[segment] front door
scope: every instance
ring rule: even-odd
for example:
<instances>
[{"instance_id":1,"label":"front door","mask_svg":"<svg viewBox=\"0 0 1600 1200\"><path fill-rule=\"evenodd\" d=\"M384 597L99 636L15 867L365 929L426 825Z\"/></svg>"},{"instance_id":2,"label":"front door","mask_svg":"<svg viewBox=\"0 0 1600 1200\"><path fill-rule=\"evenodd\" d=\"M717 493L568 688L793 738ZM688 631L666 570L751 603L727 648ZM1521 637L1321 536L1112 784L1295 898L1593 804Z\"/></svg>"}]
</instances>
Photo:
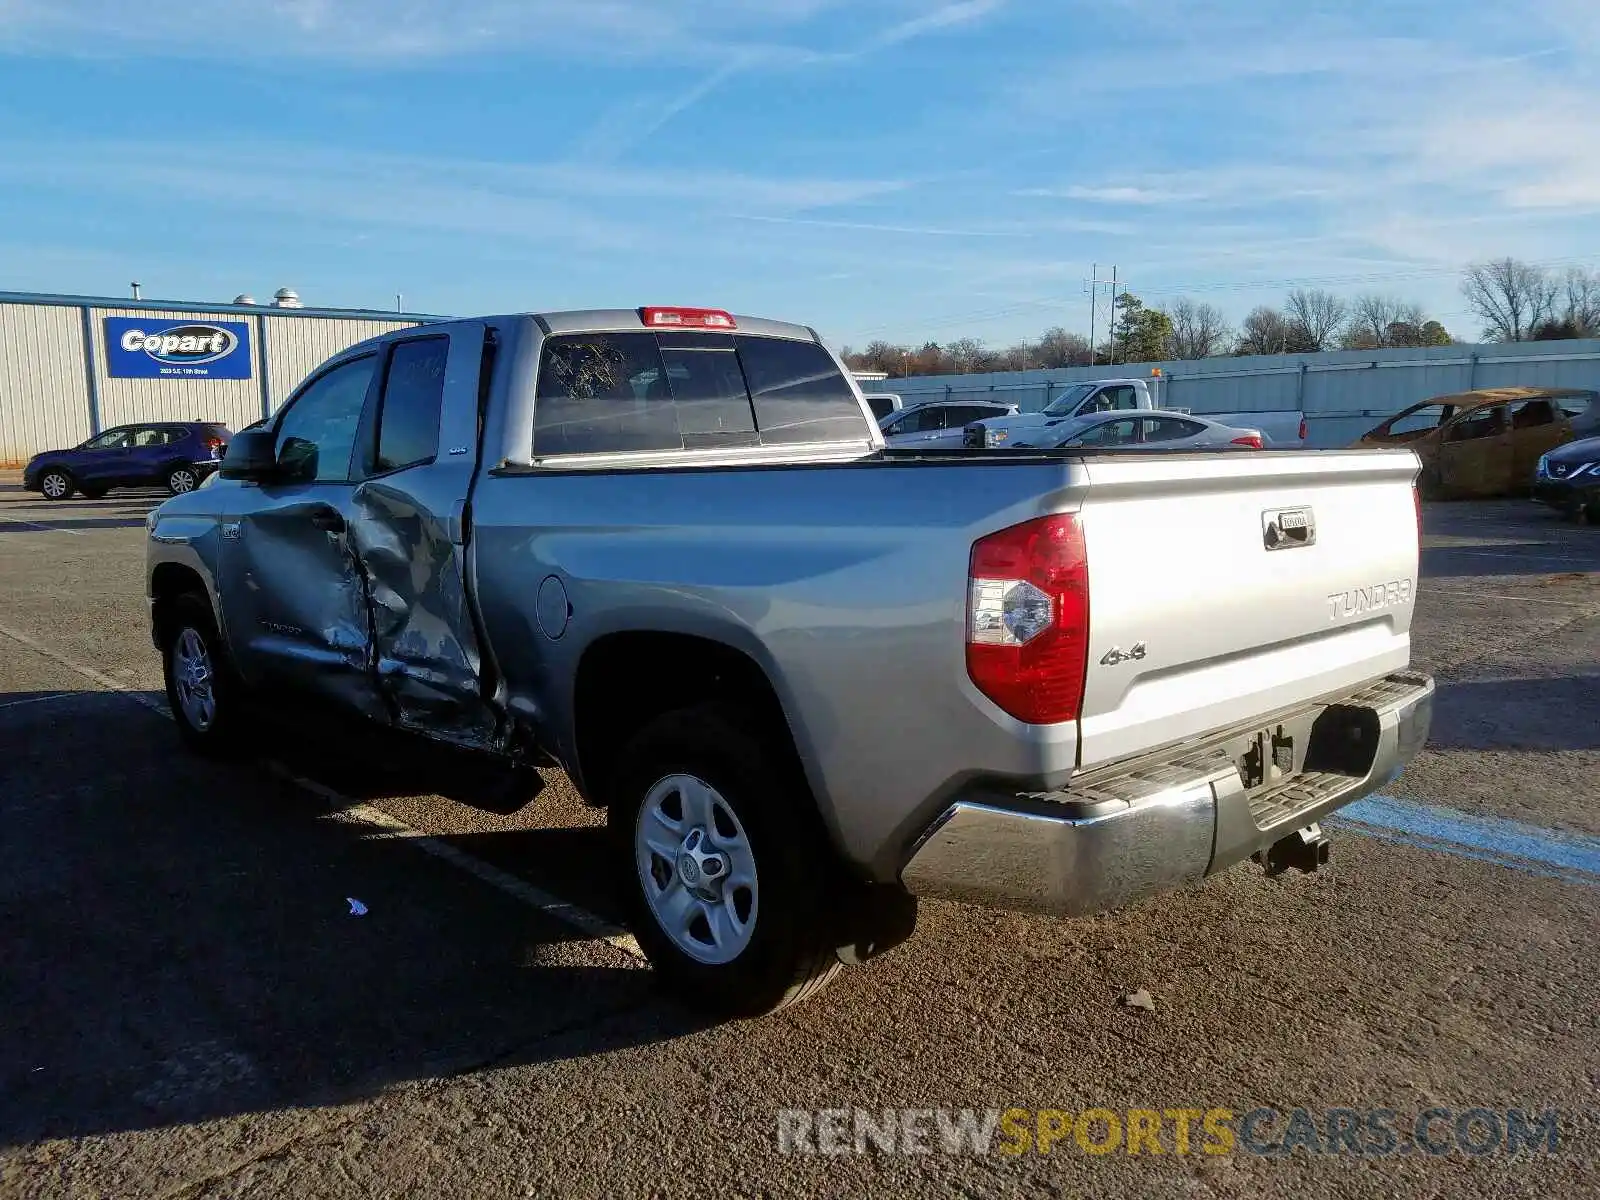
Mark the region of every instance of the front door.
<instances>
[{"instance_id":1,"label":"front door","mask_svg":"<svg viewBox=\"0 0 1600 1200\"><path fill-rule=\"evenodd\" d=\"M221 608L237 667L251 683L310 692L382 720L386 713L373 681L371 620L362 566L352 544L350 525L358 510L352 495L357 485L356 442L378 364L376 353L339 362L305 382L274 421L279 476L269 483L241 485L231 497L222 529Z\"/></svg>"},{"instance_id":2,"label":"front door","mask_svg":"<svg viewBox=\"0 0 1600 1200\"><path fill-rule=\"evenodd\" d=\"M132 427L118 427L103 433L90 441L75 456L73 471L80 484L92 487L109 487L125 474L130 453L129 449L134 431Z\"/></svg>"},{"instance_id":3,"label":"front door","mask_svg":"<svg viewBox=\"0 0 1600 1200\"><path fill-rule=\"evenodd\" d=\"M1438 479L1445 495L1460 497L1483 497L1504 495L1512 489L1514 470L1512 434L1508 427L1506 405L1499 404L1471 409L1444 427L1438 453Z\"/></svg>"}]
</instances>

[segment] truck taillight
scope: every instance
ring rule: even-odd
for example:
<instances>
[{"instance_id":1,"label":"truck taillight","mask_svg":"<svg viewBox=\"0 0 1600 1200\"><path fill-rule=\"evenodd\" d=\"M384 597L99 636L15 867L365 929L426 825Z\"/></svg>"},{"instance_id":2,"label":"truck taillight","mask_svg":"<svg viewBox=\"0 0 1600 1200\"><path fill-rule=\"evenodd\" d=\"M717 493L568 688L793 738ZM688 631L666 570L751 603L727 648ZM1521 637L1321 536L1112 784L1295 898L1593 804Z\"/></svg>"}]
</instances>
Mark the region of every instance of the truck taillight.
<instances>
[{"instance_id":1,"label":"truck taillight","mask_svg":"<svg viewBox=\"0 0 1600 1200\"><path fill-rule=\"evenodd\" d=\"M663 328L736 329L735 319L726 311L702 308L668 307L644 307L639 310L642 322L649 328Z\"/></svg>"},{"instance_id":2,"label":"truck taillight","mask_svg":"<svg viewBox=\"0 0 1600 1200\"><path fill-rule=\"evenodd\" d=\"M1412 487L1415 514L1417 542L1418 551L1420 556L1423 540L1423 528L1420 489L1415 481Z\"/></svg>"},{"instance_id":3,"label":"truck taillight","mask_svg":"<svg viewBox=\"0 0 1600 1200\"><path fill-rule=\"evenodd\" d=\"M1308 432L1308 428L1306 418L1302 415L1299 422L1298 431L1298 439L1302 441L1306 439Z\"/></svg>"},{"instance_id":4,"label":"truck taillight","mask_svg":"<svg viewBox=\"0 0 1600 1200\"><path fill-rule=\"evenodd\" d=\"M974 544L970 556L966 659L969 677L981 692L1009 715L1029 724L1051 724L1075 719L1080 715L1086 676L1089 627L1089 575L1084 537L1076 515L1060 514L1028 521L985 537Z\"/></svg>"}]
</instances>

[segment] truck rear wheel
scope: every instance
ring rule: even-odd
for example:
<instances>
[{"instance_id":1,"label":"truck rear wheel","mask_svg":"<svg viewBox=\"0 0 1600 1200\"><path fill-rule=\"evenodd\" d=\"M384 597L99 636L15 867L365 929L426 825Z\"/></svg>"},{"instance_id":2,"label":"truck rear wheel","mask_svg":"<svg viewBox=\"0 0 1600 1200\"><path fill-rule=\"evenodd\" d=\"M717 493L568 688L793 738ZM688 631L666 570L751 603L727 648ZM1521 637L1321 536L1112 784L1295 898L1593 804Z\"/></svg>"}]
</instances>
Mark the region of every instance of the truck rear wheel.
<instances>
[{"instance_id":1,"label":"truck rear wheel","mask_svg":"<svg viewBox=\"0 0 1600 1200\"><path fill-rule=\"evenodd\" d=\"M830 935L828 888L837 875L829 846L817 827L803 783L780 754L740 724L727 707L711 704L665 714L648 724L624 749L608 809L613 852L623 873L633 932L668 988L699 1008L729 1016L752 1016L775 1011L819 991L842 967Z\"/></svg>"}]
</instances>

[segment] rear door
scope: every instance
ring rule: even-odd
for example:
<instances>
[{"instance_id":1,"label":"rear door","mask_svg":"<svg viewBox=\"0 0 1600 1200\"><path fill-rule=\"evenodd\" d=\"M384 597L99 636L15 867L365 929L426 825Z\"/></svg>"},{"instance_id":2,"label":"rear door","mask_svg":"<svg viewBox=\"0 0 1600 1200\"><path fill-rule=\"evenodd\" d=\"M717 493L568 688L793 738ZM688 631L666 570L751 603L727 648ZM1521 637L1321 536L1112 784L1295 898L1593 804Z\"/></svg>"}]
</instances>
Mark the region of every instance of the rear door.
<instances>
[{"instance_id":1,"label":"rear door","mask_svg":"<svg viewBox=\"0 0 1600 1200\"><path fill-rule=\"evenodd\" d=\"M477 454L480 373L486 369L487 328L479 322L434 326L384 347L369 417L358 440L351 538L370 600L374 662L378 690L395 723L463 745L487 746L498 732L497 714L480 688L483 662L465 585L465 517Z\"/></svg>"},{"instance_id":2,"label":"rear door","mask_svg":"<svg viewBox=\"0 0 1600 1200\"><path fill-rule=\"evenodd\" d=\"M1515 476L1513 438L1508 421L1507 404L1495 404L1472 409L1448 424L1442 431L1437 458L1438 477L1445 494L1460 497L1485 497L1505 495L1512 489Z\"/></svg>"},{"instance_id":3,"label":"rear door","mask_svg":"<svg viewBox=\"0 0 1600 1200\"><path fill-rule=\"evenodd\" d=\"M187 432L180 428L163 425L148 425L134 428L128 453L120 481L127 483L144 483L153 482L164 477L164 469L171 460L182 455L182 450L172 446L175 434L181 436Z\"/></svg>"},{"instance_id":4,"label":"rear door","mask_svg":"<svg viewBox=\"0 0 1600 1200\"><path fill-rule=\"evenodd\" d=\"M1513 487L1520 489L1531 485L1539 458L1570 437L1570 422L1552 399L1533 399L1508 405L1511 440Z\"/></svg>"},{"instance_id":5,"label":"rear door","mask_svg":"<svg viewBox=\"0 0 1600 1200\"><path fill-rule=\"evenodd\" d=\"M1325 453L1313 455L1104 455L1084 460L1090 486L1079 515L1084 532L1090 579L1090 647L1081 732L1081 760L1086 767L1173 743L1356 686L1406 666L1417 575L1417 528L1411 488L1417 460L1410 453Z\"/></svg>"}]
</instances>

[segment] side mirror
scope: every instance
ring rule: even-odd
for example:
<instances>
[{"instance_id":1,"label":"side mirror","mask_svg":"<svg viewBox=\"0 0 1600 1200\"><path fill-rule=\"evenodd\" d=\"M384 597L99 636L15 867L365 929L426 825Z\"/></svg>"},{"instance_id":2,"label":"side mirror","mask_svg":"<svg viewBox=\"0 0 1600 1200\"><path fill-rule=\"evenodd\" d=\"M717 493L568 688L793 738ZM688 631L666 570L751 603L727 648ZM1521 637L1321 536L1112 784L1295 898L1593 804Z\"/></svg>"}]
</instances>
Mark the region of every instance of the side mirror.
<instances>
[{"instance_id":1,"label":"side mirror","mask_svg":"<svg viewBox=\"0 0 1600 1200\"><path fill-rule=\"evenodd\" d=\"M275 454L276 436L272 429L245 429L231 437L218 473L222 478L262 482L278 475L278 465Z\"/></svg>"}]
</instances>

